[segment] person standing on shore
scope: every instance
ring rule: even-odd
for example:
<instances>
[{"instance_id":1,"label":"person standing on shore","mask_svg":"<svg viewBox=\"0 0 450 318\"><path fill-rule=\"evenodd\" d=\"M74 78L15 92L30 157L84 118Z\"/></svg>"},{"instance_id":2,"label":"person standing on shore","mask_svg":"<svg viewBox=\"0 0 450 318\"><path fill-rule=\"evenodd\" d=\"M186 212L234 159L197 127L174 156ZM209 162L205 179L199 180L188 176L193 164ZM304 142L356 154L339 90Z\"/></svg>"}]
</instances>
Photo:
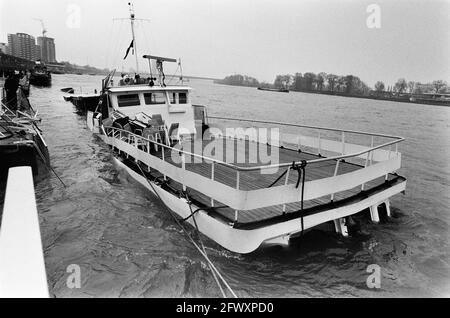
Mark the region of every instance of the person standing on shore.
<instances>
[{"instance_id":1,"label":"person standing on shore","mask_svg":"<svg viewBox=\"0 0 450 318\"><path fill-rule=\"evenodd\" d=\"M26 73L21 73L21 77L19 81L19 84L22 89L23 92L26 97L30 96L29 95L29 93L30 85L28 72L24 72Z\"/></svg>"},{"instance_id":2,"label":"person standing on shore","mask_svg":"<svg viewBox=\"0 0 450 318\"><path fill-rule=\"evenodd\" d=\"M6 91L6 104L9 109L14 112L16 112L17 108L17 90L19 86L19 81L17 77L14 73L15 72L10 72L8 75L7 79L5 81L4 87Z\"/></svg>"}]
</instances>

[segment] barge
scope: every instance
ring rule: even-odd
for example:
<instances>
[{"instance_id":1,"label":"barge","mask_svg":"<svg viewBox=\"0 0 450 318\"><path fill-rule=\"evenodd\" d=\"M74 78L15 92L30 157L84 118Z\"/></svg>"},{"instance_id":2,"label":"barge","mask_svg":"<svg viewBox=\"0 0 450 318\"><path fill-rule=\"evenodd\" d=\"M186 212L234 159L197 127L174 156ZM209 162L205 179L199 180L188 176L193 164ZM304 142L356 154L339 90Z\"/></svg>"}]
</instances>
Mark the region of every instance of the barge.
<instances>
[{"instance_id":1,"label":"barge","mask_svg":"<svg viewBox=\"0 0 450 318\"><path fill-rule=\"evenodd\" d=\"M405 139L398 136L301 124L216 116L208 116L207 107L193 104L190 86L168 86L164 81L163 63L177 60L145 54L142 58L147 60L152 74L152 62L156 63L157 83L113 86L114 70L103 81L100 99L95 111L87 111L87 126L111 148L116 163L138 182L163 201L165 205L183 220L226 249L238 253L249 253L265 245L278 244L285 245L305 231L327 222L333 222L336 232L348 237L348 221L352 215L368 210L373 222L380 222L378 206L383 205L391 216L389 198L405 191L406 179L396 173L401 166L401 155L398 145ZM131 16L133 28L134 12Z\"/></svg>"},{"instance_id":2,"label":"barge","mask_svg":"<svg viewBox=\"0 0 450 318\"><path fill-rule=\"evenodd\" d=\"M271 88L259 87L256 89L266 91L278 92L282 92L289 93L289 89L283 88Z\"/></svg>"},{"instance_id":3,"label":"barge","mask_svg":"<svg viewBox=\"0 0 450 318\"><path fill-rule=\"evenodd\" d=\"M72 94L73 92L72 91L71 95L67 95L63 96L64 100L72 103L75 107L78 113L81 114L85 115L88 111L95 111L96 108L100 98L100 95L96 93L90 94ZM70 91L67 92L70 93Z\"/></svg>"}]
</instances>

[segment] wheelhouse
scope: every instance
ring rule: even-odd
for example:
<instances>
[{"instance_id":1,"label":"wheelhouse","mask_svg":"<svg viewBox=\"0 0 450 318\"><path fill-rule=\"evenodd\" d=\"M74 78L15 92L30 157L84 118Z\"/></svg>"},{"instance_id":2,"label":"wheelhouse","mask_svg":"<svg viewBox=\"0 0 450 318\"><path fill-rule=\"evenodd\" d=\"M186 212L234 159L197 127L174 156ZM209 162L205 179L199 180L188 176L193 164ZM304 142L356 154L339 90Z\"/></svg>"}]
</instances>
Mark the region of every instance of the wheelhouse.
<instances>
[{"instance_id":1,"label":"wheelhouse","mask_svg":"<svg viewBox=\"0 0 450 318\"><path fill-rule=\"evenodd\" d=\"M160 116L167 126L177 125L179 129L195 135L197 133L195 125L194 109L191 103L189 94L192 88L182 86L160 87L152 87L139 85L127 86L112 87L108 89L108 107L109 113L118 112L132 119L138 118L142 114L149 117Z\"/></svg>"}]
</instances>

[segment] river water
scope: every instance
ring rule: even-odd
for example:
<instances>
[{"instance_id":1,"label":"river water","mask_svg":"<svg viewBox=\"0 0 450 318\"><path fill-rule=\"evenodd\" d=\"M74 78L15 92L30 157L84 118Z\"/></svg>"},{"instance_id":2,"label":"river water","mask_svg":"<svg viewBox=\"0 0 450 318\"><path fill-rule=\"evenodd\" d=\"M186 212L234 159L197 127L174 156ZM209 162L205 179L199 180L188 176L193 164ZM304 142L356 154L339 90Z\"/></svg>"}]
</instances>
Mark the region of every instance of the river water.
<instances>
[{"instance_id":1,"label":"river water","mask_svg":"<svg viewBox=\"0 0 450 318\"><path fill-rule=\"evenodd\" d=\"M394 217L378 226L363 218L360 231L350 238L343 238L324 228L310 231L288 248L274 247L264 248L248 255L238 255L225 250L210 240L204 238L208 254L237 294L242 297L353 297L450 296L450 248L449 239L450 171L449 167L450 141L450 108L292 92L288 94L261 91L251 88L218 85L206 80L191 80L194 103L208 105L210 115L272 120L377 132L406 137L399 150L403 153L401 174L408 178L406 195L398 195L391 200ZM220 293L202 257L188 241L159 201L114 164L108 148L85 127L85 118L76 114L72 104L63 101L61 88L70 86L87 93L100 88L101 76L54 75L52 88L32 88L30 100L43 119L41 126L48 144L53 167L68 187L63 187L55 177L50 175L37 181L36 190L47 273L51 295L57 297L219 297ZM365 281L370 274L366 270L371 263L381 267L381 285L379 289L369 289ZM68 268L72 263L81 267L81 288L67 288Z\"/></svg>"}]
</instances>

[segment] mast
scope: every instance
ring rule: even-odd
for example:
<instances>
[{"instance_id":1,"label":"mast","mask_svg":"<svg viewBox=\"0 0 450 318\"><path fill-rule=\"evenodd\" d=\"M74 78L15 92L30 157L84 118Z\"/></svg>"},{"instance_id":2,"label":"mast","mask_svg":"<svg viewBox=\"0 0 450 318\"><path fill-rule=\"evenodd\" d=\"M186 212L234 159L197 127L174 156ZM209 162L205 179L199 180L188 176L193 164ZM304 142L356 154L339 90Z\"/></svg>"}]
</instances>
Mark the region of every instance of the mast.
<instances>
[{"instance_id":1,"label":"mast","mask_svg":"<svg viewBox=\"0 0 450 318\"><path fill-rule=\"evenodd\" d=\"M128 4L130 8L130 18L132 34L133 46L135 52L136 68L136 73L139 73L138 54L137 50L137 46L135 37L134 24L135 20L135 16L133 6L131 2L128 3Z\"/></svg>"}]
</instances>

